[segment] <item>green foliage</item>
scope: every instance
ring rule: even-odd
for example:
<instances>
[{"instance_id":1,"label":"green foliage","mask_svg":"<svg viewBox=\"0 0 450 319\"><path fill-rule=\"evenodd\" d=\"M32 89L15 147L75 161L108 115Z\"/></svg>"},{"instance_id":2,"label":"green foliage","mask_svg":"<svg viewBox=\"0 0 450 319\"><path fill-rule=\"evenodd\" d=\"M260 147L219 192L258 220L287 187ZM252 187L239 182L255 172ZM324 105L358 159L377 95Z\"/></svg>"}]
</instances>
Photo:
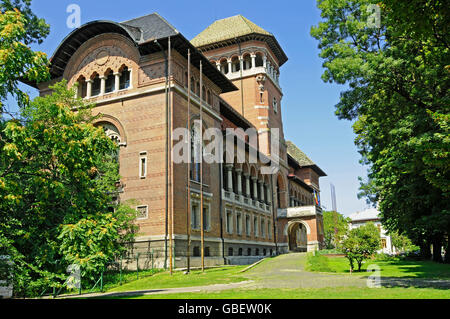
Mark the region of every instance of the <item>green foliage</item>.
<instances>
[{"instance_id":1,"label":"green foliage","mask_svg":"<svg viewBox=\"0 0 450 319\"><path fill-rule=\"evenodd\" d=\"M324 234L325 244L327 249L339 248L342 240L348 230L348 224L350 219L337 212L327 211L323 213L324 230Z\"/></svg>"},{"instance_id":2,"label":"green foliage","mask_svg":"<svg viewBox=\"0 0 450 319\"><path fill-rule=\"evenodd\" d=\"M41 292L43 287L60 285L67 277L66 269L69 264L76 263L81 265L83 274L91 277L122 252L124 243L132 239L136 229L131 222L135 217L136 211L124 205L113 204L115 182L120 179L117 162L113 161L111 156L119 147L105 135L103 129L94 127L90 107L81 99L74 98L73 90L67 90L65 81L52 86L54 93L45 97L39 97L21 111L22 121L14 120L0 122L1 127L0 134L0 241L0 255L9 255L15 264L14 275L16 295L34 295Z\"/></svg>"},{"instance_id":3,"label":"green foliage","mask_svg":"<svg viewBox=\"0 0 450 319\"><path fill-rule=\"evenodd\" d=\"M362 262L367 259L371 257L380 247L380 235L378 230L376 226L372 223L367 223L367 224L351 230L343 241L342 247L349 262L351 271L353 271L354 267L355 260L358 266L358 271L361 271Z\"/></svg>"},{"instance_id":4,"label":"green foliage","mask_svg":"<svg viewBox=\"0 0 450 319\"><path fill-rule=\"evenodd\" d=\"M353 128L357 136L355 141L362 156L361 162L369 166L368 180L361 185L361 195L378 204L384 224L390 232L396 230L407 235L414 243L423 245L425 250L432 242L434 247L440 247L448 235L450 227L450 173L449 156L450 152L449 123L450 54L448 24L450 11L444 1L428 1L414 0L407 3L394 0L318 0L322 21L310 31L319 42L320 55L324 60L323 81L344 84L348 87L341 95L340 101L336 106L336 115L342 119L355 120ZM371 27L367 24L371 11L366 9L377 3L381 10L381 28Z\"/></svg>"},{"instance_id":5,"label":"green foliage","mask_svg":"<svg viewBox=\"0 0 450 319\"><path fill-rule=\"evenodd\" d=\"M328 258L318 253L308 253L307 256L306 266L306 270L314 272L333 272L333 271L330 267L328 262Z\"/></svg>"},{"instance_id":6,"label":"green foliage","mask_svg":"<svg viewBox=\"0 0 450 319\"><path fill-rule=\"evenodd\" d=\"M412 252L418 250L417 246L413 245L412 241L405 235L403 234L399 234L399 233L395 231L388 234L390 235L392 244L399 253L407 253Z\"/></svg>"},{"instance_id":7,"label":"green foliage","mask_svg":"<svg viewBox=\"0 0 450 319\"><path fill-rule=\"evenodd\" d=\"M6 99L8 94L12 94L16 99L20 106L26 106L29 102L29 98L27 94L19 89L18 85L20 80L32 82L41 82L49 78L48 61L44 52L35 52L28 46L35 42L40 43L49 34L49 27L43 19L39 19L30 9L31 0L1 0L0 5L0 115L6 111L2 102Z\"/></svg>"}]
</instances>

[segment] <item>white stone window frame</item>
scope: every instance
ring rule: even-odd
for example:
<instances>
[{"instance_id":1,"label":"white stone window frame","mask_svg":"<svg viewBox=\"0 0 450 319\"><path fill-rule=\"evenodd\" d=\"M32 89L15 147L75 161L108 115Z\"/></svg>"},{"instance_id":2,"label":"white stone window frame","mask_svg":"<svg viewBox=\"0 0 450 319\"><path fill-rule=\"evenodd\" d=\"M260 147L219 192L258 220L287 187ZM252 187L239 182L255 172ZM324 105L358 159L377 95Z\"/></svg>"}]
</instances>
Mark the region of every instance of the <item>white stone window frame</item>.
<instances>
[{"instance_id":1,"label":"white stone window frame","mask_svg":"<svg viewBox=\"0 0 450 319\"><path fill-rule=\"evenodd\" d=\"M191 219L190 223L191 225L191 229L197 231L201 231L201 213L200 211L201 205L200 201L195 199L191 199ZM204 231L209 232L211 231L211 214L210 203L203 203L203 208L205 212L206 209L206 229L204 229ZM198 208L197 218L198 222L198 225L193 225L193 217L195 212L194 207ZM204 215L205 217L205 213L204 211Z\"/></svg>"},{"instance_id":2,"label":"white stone window frame","mask_svg":"<svg viewBox=\"0 0 450 319\"><path fill-rule=\"evenodd\" d=\"M140 151L139 162L139 178L142 179L146 179L148 170L148 161L147 152L145 151L141 152ZM144 161L144 166L143 163L143 159Z\"/></svg>"},{"instance_id":3,"label":"white stone window frame","mask_svg":"<svg viewBox=\"0 0 450 319\"><path fill-rule=\"evenodd\" d=\"M137 217L137 220L144 220L148 219L148 205L141 205L136 207L137 212L139 213L139 210L143 208L145 209L145 217Z\"/></svg>"}]
</instances>

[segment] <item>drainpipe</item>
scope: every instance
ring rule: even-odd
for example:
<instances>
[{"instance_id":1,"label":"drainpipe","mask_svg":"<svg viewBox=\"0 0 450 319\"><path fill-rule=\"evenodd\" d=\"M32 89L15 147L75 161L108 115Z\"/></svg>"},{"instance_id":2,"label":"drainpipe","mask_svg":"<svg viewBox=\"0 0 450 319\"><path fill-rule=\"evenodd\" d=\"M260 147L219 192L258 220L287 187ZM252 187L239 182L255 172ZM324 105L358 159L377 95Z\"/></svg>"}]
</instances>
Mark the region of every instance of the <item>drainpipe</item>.
<instances>
[{"instance_id":1,"label":"drainpipe","mask_svg":"<svg viewBox=\"0 0 450 319\"><path fill-rule=\"evenodd\" d=\"M220 210L220 235L222 243L222 257L224 261L224 264L226 264L224 241L223 230L223 202L222 198L223 180L223 163L221 163L219 164L220 170L219 168L220 180L220 197L219 195L220 200L219 203L220 207L219 212Z\"/></svg>"},{"instance_id":2,"label":"drainpipe","mask_svg":"<svg viewBox=\"0 0 450 319\"><path fill-rule=\"evenodd\" d=\"M169 147L168 134L166 140L165 150L166 154L165 168L166 172L166 193L165 208L166 206L165 213L165 252L164 269L167 269L167 256L168 250L167 243L168 237L167 239L168 233L168 199L169 191L168 168L169 155L168 151ZM168 59L164 49L156 39L154 42L160 49L163 54L165 62L165 95L166 117L167 124L168 122L169 113L168 112L168 97L169 99L168 92Z\"/></svg>"},{"instance_id":3,"label":"drainpipe","mask_svg":"<svg viewBox=\"0 0 450 319\"><path fill-rule=\"evenodd\" d=\"M238 40L238 38L235 38L235 42L238 44L239 52L239 57L240 71L240 75L241 89L240 87L241 93L241 100L242 116L245 116L244 105L244 96L243 77L243 63L241 64L242 53L241 44Z\"/></svg>"},{"instance_id":4,"label":"drainpipe","mask_svg":"<svg viewBox=\"0 0 450 319\"><path fill-rule=\"evenodd\" d=\"M274 236L274 240L276 251L276 255L278 255L277 236L277 229L276 225L277 215L277 211L275 211L275 205L273 191L273 178L271 178L270 181L271 186L272 204L273 224Z\"/></svg>"}]
</instances>

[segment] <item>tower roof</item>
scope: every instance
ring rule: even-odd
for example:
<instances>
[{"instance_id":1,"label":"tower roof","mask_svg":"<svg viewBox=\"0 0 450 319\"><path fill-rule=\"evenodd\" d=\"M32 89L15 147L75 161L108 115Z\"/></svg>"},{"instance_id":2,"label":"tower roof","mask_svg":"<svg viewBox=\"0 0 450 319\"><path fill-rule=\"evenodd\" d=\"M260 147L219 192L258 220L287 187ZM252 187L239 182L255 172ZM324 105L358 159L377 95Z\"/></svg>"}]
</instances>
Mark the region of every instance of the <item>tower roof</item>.
<instances>
[{"instance_id":1,"label":"tower roof","mask_svg":"<svg viewBox=\"0 0 450 319\"><path fill-rule=\"evenodd\" d=\"M257 40L266 41L271 49L278 58L280 66L285 63L288 59L278 42L272 33L267 31L241 15L237 15L232 17L227 18L216 21L190 41L195 46L202 49L207 49L212 45L229 42L231 40L256 37Z\"/></svg>"},{"instance_id":2,"label":"tower roof","mask_svg":"<svg viewBox=\"0 0 450 319\"><path fill-rule=\"evenodd\" d=\"M216 21L207 28L193 39L190 41L193 45L198 47L243 36L255 33L260 34L272 36L273 35L241 15L237 15L235 16L219 20Z\"/></svg>"},{"instance_id":3,"label":"tower roof","mask_svg":"<svg viewBox=\"0 0 450 319\"><path fill-rule=\"evenodd\" d=\"M326 176L326 173L317 166L312 160L291 141L286 141L288 155L301 167L310 167L314 170L320 175L318 176Z\"/></svg>"}]
</instances>

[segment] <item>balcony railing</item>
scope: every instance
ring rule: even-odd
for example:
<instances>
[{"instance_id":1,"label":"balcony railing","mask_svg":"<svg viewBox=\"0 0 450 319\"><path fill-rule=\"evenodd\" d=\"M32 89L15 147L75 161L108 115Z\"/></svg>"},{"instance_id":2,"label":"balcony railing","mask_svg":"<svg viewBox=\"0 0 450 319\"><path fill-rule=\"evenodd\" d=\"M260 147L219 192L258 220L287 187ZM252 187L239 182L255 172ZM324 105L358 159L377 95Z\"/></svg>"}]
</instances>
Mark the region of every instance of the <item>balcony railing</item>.
<instances>
[{"instance_id":1,"label":"balcony railing","mask_svg":"<svg viewBox=\"0 0 450 319\"><path fill-rule=\"evenodd\" d=\"M270 213L271 211L271 207L272 207L270 203L269 204L255 200L254 200L243 195L236 194L222 189L222 198L226 200L234 203L239 205L246 206L249 208L255 209L261 211L265 213Z\"/></svg>"}]
</instances>

